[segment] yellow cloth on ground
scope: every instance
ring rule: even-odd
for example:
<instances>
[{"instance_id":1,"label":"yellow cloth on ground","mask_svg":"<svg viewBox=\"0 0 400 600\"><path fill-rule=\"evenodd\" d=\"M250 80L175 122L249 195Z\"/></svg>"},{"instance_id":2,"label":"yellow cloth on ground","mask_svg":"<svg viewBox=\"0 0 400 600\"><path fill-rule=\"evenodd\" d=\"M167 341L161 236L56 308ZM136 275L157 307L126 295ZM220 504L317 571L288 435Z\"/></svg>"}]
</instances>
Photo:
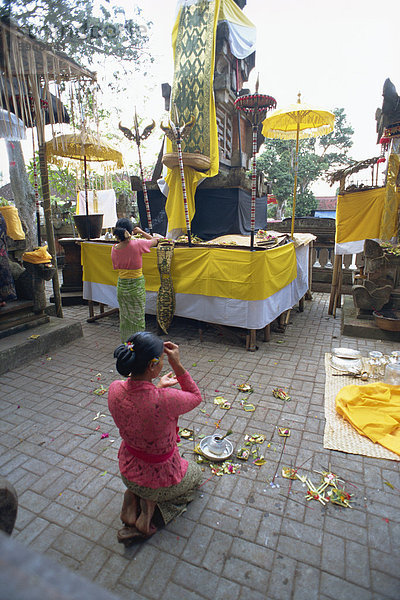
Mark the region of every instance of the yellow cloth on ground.
<instances>
[{"instance_id":1,"label":"yellow cloth on ground","mask_svg":"<svg viewBox=\"0 0 400 600\"><path fill-rule=\"evenodd\" d=\"M379 238L388 242L393 237L397 235L398 221L398 213L400 206L400 192L397 191L396 185L400 164L400 154L392 153L389 157L388 162L388 166L386 192L384 208L380 224Z\"/></svg>"},{"instance_id":2,"label":"yellow cloth on ground","mask_svg":"<svg viewBox=\"0 0 400 600\"><path fill-rule=\"evenodd\" d=\"M400 454L400 386L389 385L380 382L360 386L352 385L343 387L336 397L336 411L354 426L358 432L395 453Z\"/></svg>"},{"instance_id":3,"label":"yellow cloth on ground","mask_svg":"<svg viewBox=\"0 0 400 600\"><path fill-rule=\"evenodd\" d=\"M0 207L0 210L6 222L7 231L7 235L14 240L21 240L25 239L25 234L23 230L21 222L19 216L17 207L11 206L4 206Z\"/></svg>"},{"instance_id":4,"label":"yellow cloth on ground","mask_svg":"<svg viewBox=\"0 0 400 600\"><path fill-rule=\"evenodd\" d=\"M44 264L48 263L52 261L52 256L47 250L47 244L33 251L29 252L25 252L22 256L23 261L34 264Z\"/></svg>"},{"instance_id":5,"label":"yellow cloth on ground","mask_svg":"<svg viewBox=\"0 0 400 600\"><path fill-rule=\"evenodd\" d=\"M220 0L210 0L206 3L198 2L181 8L172 32L172 41L174 60L174 80L172 88L171 104L172 108L171 117L175 121L174 109L176 108L180 125L194 117L196 121L187 139L182 142L182 152L199 153L209 157L211 161L210 169L202 174L190 167L184 168L190 222L195 214L194 196L198 182L205 177L214 177L218 172L219 164L218 136L213 88L216 34L220 4ZM170 189L165 207L168 218L168 227L170 231L179 228L186 229L186 224L183 206L183 195L179 167L169 170L165 179ZM167 139L167 153L176 152L175 144Z\"/></svg>"},{"instance_id":6,"label":"yellow cloth on ground","mask_svg":"<svg viewBox=\"0 0 400 600\"><path fill-rule=\"evenodd\" d=\"M174 287L176 293L212 296L250 301L266 299L292 282L297 276L297 263L294 245L292 243L269 250L252 252L244 250L209 248L175 248L171 271ZM83 267L83 281L116 286L119 272L113 270L111 259L111 245L81 242L81 259ZM145 277L145 286L147 291L159 291L160 280L155 249L143 256L143 273Z\"/></svg>"}]
</instances>

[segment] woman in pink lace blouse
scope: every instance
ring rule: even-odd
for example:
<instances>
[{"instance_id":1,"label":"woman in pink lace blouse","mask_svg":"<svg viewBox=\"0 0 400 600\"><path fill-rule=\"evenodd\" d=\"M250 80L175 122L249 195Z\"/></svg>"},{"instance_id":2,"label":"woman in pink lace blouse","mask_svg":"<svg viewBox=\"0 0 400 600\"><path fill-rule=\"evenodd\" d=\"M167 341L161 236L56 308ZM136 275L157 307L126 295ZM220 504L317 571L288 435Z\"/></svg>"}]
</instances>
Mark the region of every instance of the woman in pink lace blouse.
<instances>
[{"instance_id":1,"label":"woman in pink lace blouse","mask_svg":"<svg viewBox=\"0 0 400 600\"><path fill-rule=\"evenodd\" d=\"M133 228L132 223L129 218L122 218L117 221L114 231L114 235L119 242L112 248L111 254L113 269L118 270L119 274L117 285L117 296L119 308L121 342L125 342L130 335L145 329L145 306L146 300L145 281L142 271L142 255L149 252L158 243L158 239L145 232L138 227ZM145 239L132 239L131 234L141 234Z\"/></svg>"},{"instance_id":2,"label":"woman in pink lace blouse","mask_svg":"<svg viewBox=\"0 0 400 600\"><path fill-rule=\"evenodd\" d=\"M193 499L195 490L201 480L201 469L197 464L181 458L177 445L177 424L179 415L185 414L199 405L202 399L199 389L189 374L181 364L178 345L168 342L163 343L157 336L146 332L139 332L130 337L126 343L118 346L114 353L118 373L129 378L125 381L114 381L110 386L108 396L109 410L119 430L122 440L118 456L122 480L127 487L121 513L121 519L125 526L118 533L118 541L127 543L136 537L147 537L157 531L152 519L157 506L165 524L186 509L186 504ZM158 377L163 367L165 355L173 371L161 377L156 386L151 382ZM181 390L173 388L179 382Z\"/></svg>"}]
</instances>

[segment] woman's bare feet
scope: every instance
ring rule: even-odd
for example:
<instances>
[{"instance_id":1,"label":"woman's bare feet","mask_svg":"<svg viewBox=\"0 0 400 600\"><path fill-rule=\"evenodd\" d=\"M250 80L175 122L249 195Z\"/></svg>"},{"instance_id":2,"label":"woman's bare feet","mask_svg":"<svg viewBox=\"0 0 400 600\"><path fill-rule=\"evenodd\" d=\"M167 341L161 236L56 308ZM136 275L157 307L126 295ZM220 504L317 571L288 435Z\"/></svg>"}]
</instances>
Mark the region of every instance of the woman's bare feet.
<instances>
[{"instance_id":1,"label":"woman's bare feet","mask_svg":"<svg viewBox=\"0 0 400 600\"><path fill-rule=\"evenodd\" d=\"M140 501L141 512L139 516L136 521L136 528L145 536L149 536L155 533L157 529L151 522L156 507L156 503L157 502L141 498Z\"/></svg>"},{"instance_id":2,"label":"woman's bare feet","mask_svg":"<svg viewBox=\"0 0 400 600\"><path fill-rule=\"evenodd\" d=\"M130 490L126 490L124 494L124 498L120 516L121 520L125 525L130 526L134 526L137 520L138 500L137 496Z\"/></svg>"}]
</instances>

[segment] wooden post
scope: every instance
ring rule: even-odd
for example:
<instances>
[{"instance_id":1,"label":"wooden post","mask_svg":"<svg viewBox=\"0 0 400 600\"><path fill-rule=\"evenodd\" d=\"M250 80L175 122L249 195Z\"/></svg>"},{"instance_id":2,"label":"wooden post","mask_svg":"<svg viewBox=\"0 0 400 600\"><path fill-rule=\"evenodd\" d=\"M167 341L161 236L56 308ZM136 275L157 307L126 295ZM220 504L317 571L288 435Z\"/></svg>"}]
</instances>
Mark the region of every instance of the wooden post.
<instances>
[{"instance_id":1,"label":"wooden post","mask_svg":"<svg viewBox=\"0 0 400 600\"><path fill-rule=\"evenodd\" d=\"M309 250L308 271L308 289L304 297L305 300L312 300L312 268L313 264L312 260L313 254L313 241L311 241L309 245Z\"/></svg>"},{"instance_id":2,"label":"wooden post","mask_svg":"<svg viewBox=\"0 0 400 600\"><path fill-rule=\"evenodd\" d=\"M52 280L54 297L56 309L56 316L62 319L63 315L61 297L58 275L56 254L54 232L53 228L48 175L46 152L44 141L44 132L40 131L39 124L38 126L39 152L39 158L43 204L45 220L47 241L49 251L52 257L52 262L55 267L55 272Z\"/></svg>"},{"instance_id":3,"label":"wooden post","mask_svg":"<svg viewBox=\"0 0 400 600\"><path fill-rule=\"evenodd\" d=\"M331 315L336 316L336 309L341 303L340 297L341 291L342 269L342 255L335 255L332 276L332 280L330 297L328 309L328 314ZM340 179L339 194L342 195L345 189L345 176ZM339 295L339 304L338 301L338 293Z\"/></svg>"},{"instance_id":4,"label":"wooden post","mask_svg":"<svg viewBox=\"0 0 400 600\"><path fill-rule=\"evenodd\" d=\"M257 350L256 341L256 337L257 331L254 329L249 329L247 334L246 337L246 350L253 352Z\"/></svg>"}]
</instances>

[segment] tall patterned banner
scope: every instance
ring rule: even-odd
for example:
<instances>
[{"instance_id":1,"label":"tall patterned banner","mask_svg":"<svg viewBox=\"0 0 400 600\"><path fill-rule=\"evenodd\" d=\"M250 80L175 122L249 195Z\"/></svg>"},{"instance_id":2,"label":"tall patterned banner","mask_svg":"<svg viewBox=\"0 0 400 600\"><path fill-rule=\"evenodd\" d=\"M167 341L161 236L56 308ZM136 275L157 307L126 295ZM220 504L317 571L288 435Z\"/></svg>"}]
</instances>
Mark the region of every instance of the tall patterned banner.
<instances>
[{"instance_id":1,"label":"tall patterned banner","mask_svg":"<svg viewBox=\"0 0 400 600\"><path fill-rule=\"evenodd\" d=\"M177 111L180 125L188 121L193 115L196 120L194 126L187 140L182 143L182 152L203 154L211 159L211 166L205 173L196 171L190 167L184 167L190 217L192 221L195 212L194 197L197 184L203 177L211 177L217 174L219 166L218 139L213 88L216 31L221 0L200 0L181 7L172 35L174 55L174 79L171 99L172 109L172 120L174 120L174 106ZM169 230L186 227L179 167L175 167L168 171L167 180L169 191L166 207L169 224ZM176 152L177 148L167 141L167 152Z\"/></svg>"}]
</instances>

